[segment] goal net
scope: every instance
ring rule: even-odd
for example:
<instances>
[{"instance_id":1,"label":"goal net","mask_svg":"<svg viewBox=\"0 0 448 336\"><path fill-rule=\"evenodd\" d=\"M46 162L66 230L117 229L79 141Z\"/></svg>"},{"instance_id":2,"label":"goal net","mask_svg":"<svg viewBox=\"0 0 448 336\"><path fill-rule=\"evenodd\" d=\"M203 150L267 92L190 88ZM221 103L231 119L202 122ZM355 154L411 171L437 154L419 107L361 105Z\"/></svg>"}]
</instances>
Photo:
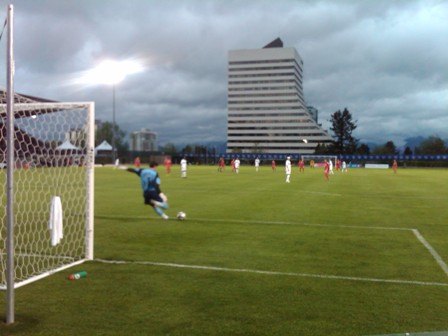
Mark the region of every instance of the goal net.
<instances>
[{"instance_id":1,"label":"goal net","mask_svg":"<svg viewBox=\"0 0 448 336\"><path fill-rule=\"evenodd\" d=\"M336 164L337 156L333 155L301 155L301 159L303 159L305 164L306 165L312 167L320 166L324 164L325 160L329 161L330 159L332 162L334 166Z\"/></svg>"},{"instance_id":2,"label":"goal net","mask_svg":"<svg viewBox=\"0 0 448 336\"><path fill-rule=\"evenodd\" d=\"M8 253L6 240L11 211L7 209L6 191L9 187L7 179L7 166L13 167L13 199L12 220L13 226L14 284L16 288L56 272L93 258L93 186L94 152L94 103L67 103L51 102L38 98L21 95L14 95L14 161L8 163L5 91L0 91L0 171L0 186L2 193L0 200L0 289L6 289L7 285L6 262Z\"/></svg>"}]
</instances>

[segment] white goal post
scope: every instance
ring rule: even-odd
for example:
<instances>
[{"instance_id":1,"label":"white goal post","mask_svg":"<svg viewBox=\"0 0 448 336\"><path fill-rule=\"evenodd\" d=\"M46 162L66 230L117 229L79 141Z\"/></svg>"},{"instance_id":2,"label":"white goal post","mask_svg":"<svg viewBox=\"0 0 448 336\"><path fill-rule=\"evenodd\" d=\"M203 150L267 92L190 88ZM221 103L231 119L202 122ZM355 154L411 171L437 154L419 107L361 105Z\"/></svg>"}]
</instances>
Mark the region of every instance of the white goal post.
<instances>
[{"instance_id":1,"label":"white goal post","mask_svg":"<svg viewBox=\"0 0 448 336\"><path fill-rule=\"evenodd\" d=\"M8 161L7 149L6 104L0 104L0 186L2 193L0 200L0 289L7 290L7 260L9 256L6 242L10 209L7 210L6 191L9 187L7 169L13 168L13 204L12 209L13 235L14 289L93 258L94 140L94 102L71 103L49 102L38 98L15 94L13 137L14 158L13 162ZM0 91L0 101L5 102L5 91Z\"/></svg>"}]
</instances>

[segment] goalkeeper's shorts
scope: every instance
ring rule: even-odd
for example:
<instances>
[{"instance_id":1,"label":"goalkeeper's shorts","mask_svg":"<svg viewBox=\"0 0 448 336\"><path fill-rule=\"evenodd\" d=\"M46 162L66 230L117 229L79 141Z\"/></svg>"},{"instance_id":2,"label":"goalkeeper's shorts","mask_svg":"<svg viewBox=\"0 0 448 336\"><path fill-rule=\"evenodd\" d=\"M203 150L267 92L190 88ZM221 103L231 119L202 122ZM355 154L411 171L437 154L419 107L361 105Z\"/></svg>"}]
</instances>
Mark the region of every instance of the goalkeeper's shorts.
<instances>
[{"instance_id":1,"label":"goalkeeper's shorts","mask_svg":"<svg viewBox=\"0 0 448 336\"><path fill-rule=\"evenodd\" d=\"M164 202L157 192L145 192L144 195L144 204L151 205L152 205L151 200L153 200L159 202Z\"/></svg>"}]
</instances>

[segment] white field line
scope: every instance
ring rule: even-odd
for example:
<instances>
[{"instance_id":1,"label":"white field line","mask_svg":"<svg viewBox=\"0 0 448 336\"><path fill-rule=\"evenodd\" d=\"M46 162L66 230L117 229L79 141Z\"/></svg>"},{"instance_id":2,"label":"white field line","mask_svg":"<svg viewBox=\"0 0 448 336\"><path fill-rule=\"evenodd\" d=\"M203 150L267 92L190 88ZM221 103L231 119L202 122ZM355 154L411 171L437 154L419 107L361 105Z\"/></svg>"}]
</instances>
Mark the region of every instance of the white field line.
<instances>
[{"instance_id":1,"label":"white field line","mask_svg":"<svg viewBox=\"0 0 448 336\"><path fill-rule=\"evenodd\" d=\"M342 194L334 193L320 192L310 191L302 190L301 193L312 194L320 195L335 196L339 197L343 196Z\"/></svg>"},{"instance_id":2,"label":"white field line","mask_svg":"<svg viewBox=\"0 0 448 336\"><path fill-rule=\"evenodd\" d=\"M298 192L302 194L311 194L329 196L341 197L344 195L339 193L319 192L313 191L299 190ZM263 192L265 191L271 193L281 193L285 192L283 190L279 190L265 189L259 188L261 189L251 189L246 192ZM186 189L184 190L176 190L182 192L187 192L191 193L191 189ZM208 192L211 190L200 190L194 189L194 191L203 192ZM245 192L244 190L240 192L238 193L240 194Z\"/></svg>"},{"instance_id":3,"label":"white field line","mask_svg":"<svg viewBox=\"0 0 448 336\"><path fill-rule=\"evenodd\" d=\"M306 226L317 227L340 228L360 229L377 230L383 230L406 231L411 231L415 229L411 228L390 227L372 226L363 226L349 225L329 224L309 223L303 222L273 221L248 220L228 219L195 218L190 218L190 217L186 220L201 222L217 222L230 223L251 224L274 225L285 225ZM106 218L115 219L119 218L132 219L140 219L157 220L161 217L149 216L115 216L99 216L103 219ZM173 217L169 220L177 221L176 217Z\"/></svg>"},{"instance_id":4,"label":"white field line","mask_svg":"<svg viewBox=\"0 0 448 336\"><path fill-rule=\"evenodd\" d=\"M280 225L287 225L306 226L317 227L340 228L360 229L379 230L385 230L408 231L412 231L412 228L385 227L377 226L362 226L348 225L330 224L308 223L304 222L302 223L298 222L276 221L270 221L248 220L224 219L219 219L197 218L192 218L192 220L203 222L223 222L230 223L253 224L257 224Z\"/></svg>"},{"instance_id":5,"label":"white field line","mask_svg":"<svg viewBox=\"0 0 448 336\"><path fill-rule=\"evenodd\" d=\"M446 275L448 276L448 266L441 257L420 233L417 229L411 228L386 227L376 226L365 226L343 225L321 224L276 221L258 221L244 220L222 219L193 218L192 218L192 220L203 222L224 222L231 223L277 225L289 225L306 226L317 227L340 228L358 229L379 230L411 231L416 237L426 248L430 253ZM403 280L401 283L414 283L416 282ZM396 280L384 280L378 279L378 281L387 282ZM359 278L341 277L347 279L357 279ZM136 218L148 218L146 217L133 217ZM363 280L366 281L377 281L375 280ZM327 276L328 278L332 278L334 276ZM301 275L304 276L313 276L311 275ZM113 217L117 219L117 216ZM128 216L123 218L129 218ZM358 279L364 279L363 277Z\"/></svg>"},{"instance_id":6,"label":"white field line","mask_svg":"<svg viewBox=\"0 0 448 336\"><path fill-rule=\"evenodd\" d=\"M441 257L435 250L426 240L420 233L417 229L413 229L412 231L419 241L423 244L433 257L448 277L448 267Z\"/></svg>"},{"instance_id":7,"label":"white field line","mask_svg":"<svg viewBox=\"0 0 448 336\"><path fill-rule=\"evenodd\" d=\"M288 272L267 271L250 269L240 269L210 266L190 265L171 263L166 263L146 261L121 261L115 260L93 259L97 262L109 264L133 264L157 266L180 268L195 269L216 271L229 272L250 273L257 274L286 276L301 277L327 279L342 280L368 282L386 283L401 284L418 285L427 286L448 286L448 283L429 282L389 279L367 278L358 277L342 276L315 274L300 273Z\"/></svg>"}]
</instances>

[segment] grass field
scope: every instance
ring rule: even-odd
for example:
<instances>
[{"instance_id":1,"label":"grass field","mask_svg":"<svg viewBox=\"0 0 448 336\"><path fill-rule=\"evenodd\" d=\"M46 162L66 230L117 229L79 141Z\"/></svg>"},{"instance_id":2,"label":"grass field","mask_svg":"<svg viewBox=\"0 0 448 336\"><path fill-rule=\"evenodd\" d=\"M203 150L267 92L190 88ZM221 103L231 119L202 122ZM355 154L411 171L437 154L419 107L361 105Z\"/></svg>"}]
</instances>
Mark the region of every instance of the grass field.
<instances>
[{"instance_id":1,"label":"grass field","mask_svg":"<svg viewBox=\"0 0 448 336\"><path fill-rule=\"evenodd\" d=\"M219 174L214 166L189 166L188 179L181 179L178 165L169 176L165 174L163 167L159 167L163 190L169 197L170 208L166 211L173 219L166 221L157 218L151 208L143 205L138 176L108 167L95 169L95 261L85 263L16 290L15 311L16 323L10 326L0 325L0 335L376 335L448 330L448 206L448 170L401 169L395 176L391 170L352 169L347 174L337 173L326 182L321 168L308 169L300 175L296 166L289 185L284 182L284 170L279 167L276 173L264 165L257 174L253 167L243 166L238 176L229 171ZM88 271L88 277L77 281L67 281L68 274L82 270ZM177 211L186 211L188 218L183 222L174 219ZM0 303L5 306L5 293L1 292ZM0 310L0 316L5 320L5 312Z\"/></svg>"}]
</instances>

